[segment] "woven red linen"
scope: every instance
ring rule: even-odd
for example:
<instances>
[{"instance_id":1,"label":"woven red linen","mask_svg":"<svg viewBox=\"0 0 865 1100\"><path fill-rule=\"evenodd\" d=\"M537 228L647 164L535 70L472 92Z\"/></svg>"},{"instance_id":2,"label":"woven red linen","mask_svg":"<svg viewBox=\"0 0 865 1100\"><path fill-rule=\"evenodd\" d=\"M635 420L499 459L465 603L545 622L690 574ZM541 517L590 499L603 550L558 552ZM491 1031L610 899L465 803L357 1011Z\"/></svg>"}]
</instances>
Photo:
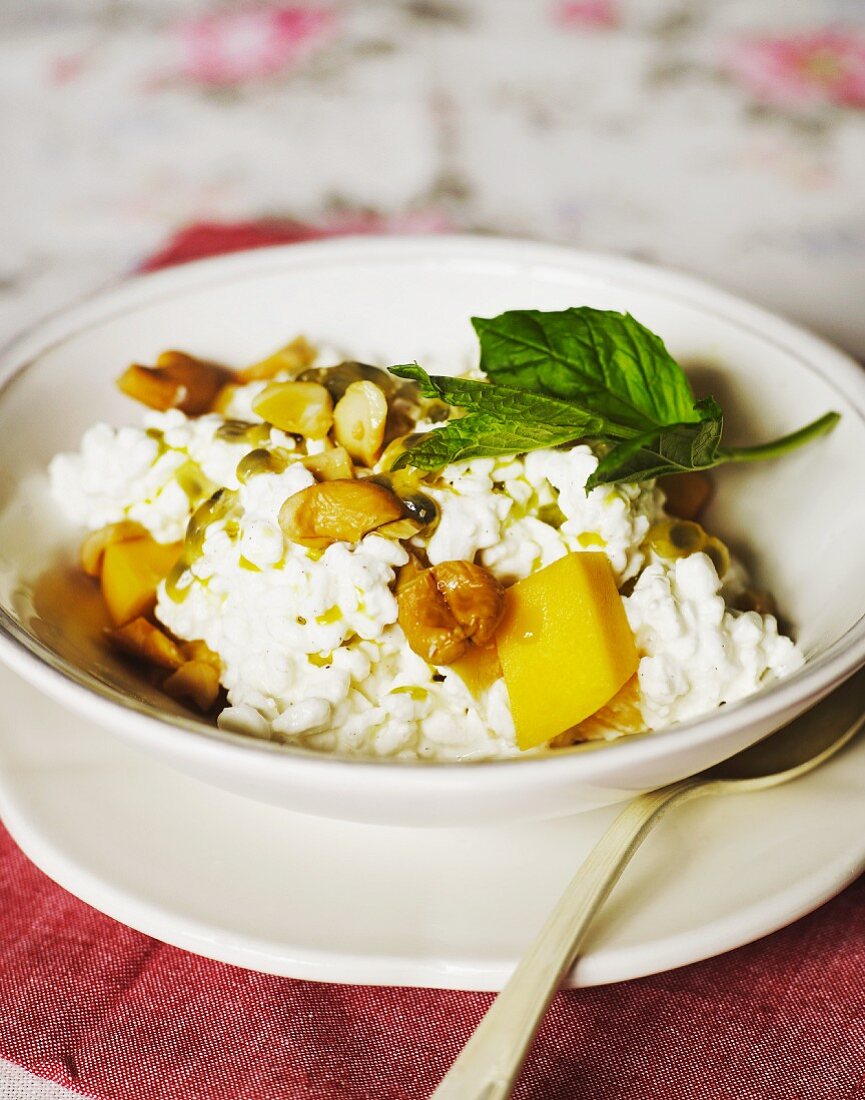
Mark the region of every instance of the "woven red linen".
<instances>
[{"instance_id":1,"label":"woven red linen","mask_svg":"<svg viewBox=\"0 0 865 1100\"><path fill-rule=\"evenodd\" d=\"M202 959L135 933L82 903L41 875L0 828L0 1055L87 1096L115 1100L419 1100L429 1095L481 1017L491 998L484 994L328 985L274 978ZM838 898L786 930L716 960L628 984L560 994L553 1004L515 1095L525 1100L865 1100L865 878ZM303 226L270 224L195 227L182 232L148 267L175 263L207 254L325 235Z\"/></svg>"}]
</instances>

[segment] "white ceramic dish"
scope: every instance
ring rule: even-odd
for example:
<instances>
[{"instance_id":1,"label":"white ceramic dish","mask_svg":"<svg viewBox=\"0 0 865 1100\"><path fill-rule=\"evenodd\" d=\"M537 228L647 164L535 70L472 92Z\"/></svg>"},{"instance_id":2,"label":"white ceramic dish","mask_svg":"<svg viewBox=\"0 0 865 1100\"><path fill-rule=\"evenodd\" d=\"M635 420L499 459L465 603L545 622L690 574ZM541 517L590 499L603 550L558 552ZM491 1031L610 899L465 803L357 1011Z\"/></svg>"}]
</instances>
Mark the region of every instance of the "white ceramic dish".
<instances>
[{"instance_id":1,"label":"white ceramic dish","mask_svg":"<svg viewBox=\"0 0 865 1100\"><path fill-rule=\"evenodd\" d=\"M262 801L312 814L385 824L473 824L551 817L603 805L702 769L760 738L813 703L865 662L865 575L860 561L865 525L861 472L865 466L865 374L843 354L778 318L689 279L632 262L526 243L467 238L358 239L264 250L213 260L138 279L46 323L8 348L0 364L0 470L0 655L11 667L66 705L193 775ZM132 682L119 662L103 656L97 669L83 670L68 636L36 621L31 581L52 557L76 544L76 535L57 521L44 495L44 470L55 451L76 447L83 431L95 421L133 422L139 410L117 393L112 381L128 360L146 361L168 345L238 364L260 357L298 330L364 358L419 361L438 370L462 370L474 344L468 318L520 306L560 308L575 304L628 310L664 337L674 354L689 367L699 392L715 392L727 410L731 442L774 437L833 407L844 415L832 435L782 461L724 471L708 525L726 537L775 593L809 659L803 671L757 696L665 733L621 742L602 749L470 765L422 765L351 761L268 745L219 732L173 711L173 721L164 721L166 702Z\"/></svg>"},{"instance_id":2,"label":"white ceramic dish","mask_svg":"<svg viewBox=\"0 0 865 1100\"><path fill-rule=\"evenodd\" d=\"M163 766L62 708L0 667L0 815L22 848L52 879L97 908L149 935L208 957L270 973L313 980L473 989L500 989L572 873L616 811L613 807L547 822L458 830L377 828L304 817L217 790ZM658 826L597 918L569 984L584 986L630 979L707 958L763 936L813 909L853 880L865 866L865 739L861 738L838 758L801 782L755 795L702 800L677 809Z\"/></svg>"}]
</instances>

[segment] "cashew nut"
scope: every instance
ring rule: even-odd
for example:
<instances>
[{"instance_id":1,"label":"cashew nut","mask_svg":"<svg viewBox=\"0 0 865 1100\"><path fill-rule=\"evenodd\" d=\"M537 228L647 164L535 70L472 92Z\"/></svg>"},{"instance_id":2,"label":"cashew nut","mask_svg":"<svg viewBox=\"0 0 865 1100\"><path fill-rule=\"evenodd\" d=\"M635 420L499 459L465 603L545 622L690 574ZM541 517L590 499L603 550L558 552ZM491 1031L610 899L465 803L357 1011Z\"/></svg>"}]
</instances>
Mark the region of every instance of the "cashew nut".
<instances>
[{"instance_id":1,"label":"cashew nut","mask_svg":"<svg viewBox=\"0 0 865 1100\"><path fill-rule=\"evenodd\" d=\"M286 538L312 549L323 549L335 541L357 542L368 533L403 516L403 503L390 489L369 480L337 480L318 482L288 497L280 509L279 521Z\"/></svg>"},{"instance_id":2,"label":"cashew nut","mask_svg":"<svg viewBox=\"0 0 865 1100\"><path fill-rule=\"evenodd\" d=\"M388 410L387 400L379 386L370 381L358 381L349 385L334 409L334 435L338 443L343 446L352 458L370 467L374 465L383 442Z\"/></svg>"}]
</instances>

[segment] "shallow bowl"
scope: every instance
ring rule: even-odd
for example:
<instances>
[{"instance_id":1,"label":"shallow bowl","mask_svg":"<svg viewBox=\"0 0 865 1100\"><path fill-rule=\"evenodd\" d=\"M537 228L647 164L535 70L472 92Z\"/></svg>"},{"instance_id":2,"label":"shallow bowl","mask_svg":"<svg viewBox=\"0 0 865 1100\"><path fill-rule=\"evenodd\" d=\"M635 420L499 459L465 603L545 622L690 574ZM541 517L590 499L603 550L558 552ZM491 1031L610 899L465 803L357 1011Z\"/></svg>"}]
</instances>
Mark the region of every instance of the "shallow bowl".
<instances>
[{"instance_id":1,"label":"shallow bowl","mask_svg":"<svg viewBox=\"0 0 865 1100\"><path fill-rule=\"evenodd\" d=\"M865 493L865 373L840 351L777 317L687 277L626 260L524 242L456 237L416 239L355 239L273 248L201 262L136 279L43 323L5 350L0 367L0 658L48 694L134 745L195 776L255 799L322 816L397 825L464 825L559 816L609 803L700 771L763 737L808 708L865 663ZM707 526L722 535L775 597L808 659L802 671L746 700L662 733L546 755L462 765L352 760L277 746L216 730L148 688L81 631L62 593L46 603L43 579L73 560L80 535L59 517L46 492L45 469L56 451L76 449L83 432L96 421L135 423L140 411L116 391L113 380L128 361L148 361L168 345L238 365L260 358L298 331L362 360L402 362L416 359L441 373L462 371L472 360L474 340L468 317L519 307L555 309L581 304L627 311L658 332L687 369L700 396L712 392L726 409L729 442L753 442L784 433L832 408L843 414L832 435L782 460L721 471Z\"/></svg>"}]
</instances>

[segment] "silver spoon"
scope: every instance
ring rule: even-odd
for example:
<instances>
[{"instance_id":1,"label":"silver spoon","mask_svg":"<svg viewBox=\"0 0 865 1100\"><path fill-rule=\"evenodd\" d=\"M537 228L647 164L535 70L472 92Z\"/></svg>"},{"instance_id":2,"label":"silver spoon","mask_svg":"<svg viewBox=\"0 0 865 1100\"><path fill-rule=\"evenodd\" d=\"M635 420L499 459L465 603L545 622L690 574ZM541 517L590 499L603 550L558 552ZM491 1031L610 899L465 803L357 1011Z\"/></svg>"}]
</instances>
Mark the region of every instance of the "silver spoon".
<instances>
[{"instance_id":1,"label":"silver spoon","mask_svg":"<svg viewBox=\"0 0 865 1100\"><path fill-rule=\"evenodd\" d=\"M865 724L865 668L821 703L771 736L709 770L634 799L618 815L581 866L523 958L430 1100L503 1100L510 1096L527 1052L550 1001L574 963L589 924L651 829L671 807L702 795L738 794L775 787L813 771L843 748Z\"/></svg>"}]
</instances>

